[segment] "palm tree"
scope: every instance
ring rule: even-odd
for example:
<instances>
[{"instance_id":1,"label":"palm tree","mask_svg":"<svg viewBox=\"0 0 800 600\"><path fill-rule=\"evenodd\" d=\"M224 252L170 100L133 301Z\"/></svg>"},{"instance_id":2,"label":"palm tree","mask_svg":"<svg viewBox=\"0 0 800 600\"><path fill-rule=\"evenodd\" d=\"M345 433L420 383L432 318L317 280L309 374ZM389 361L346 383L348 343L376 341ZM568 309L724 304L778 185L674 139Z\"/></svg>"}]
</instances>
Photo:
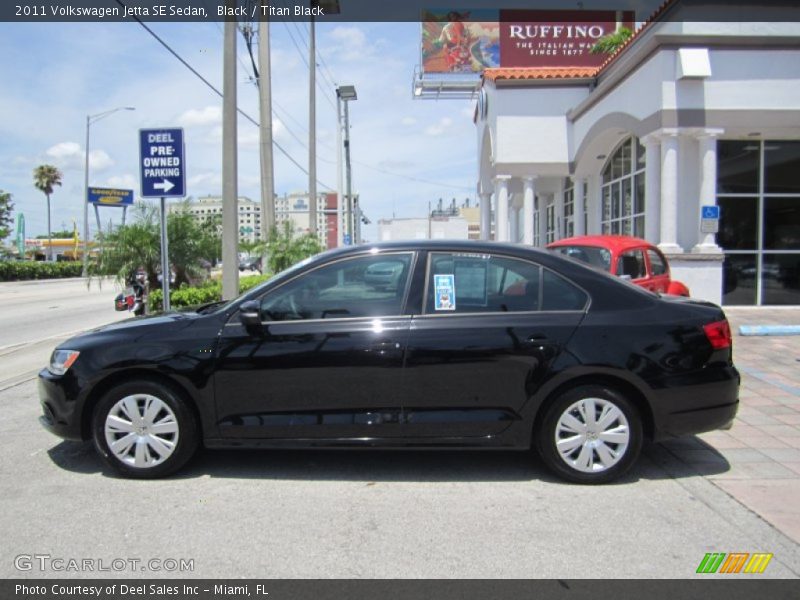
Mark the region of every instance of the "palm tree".
<instances>
[{"instance_id":1,"label":"palm tree","mask_svg":"<svg viewBox=\"0 0 800 600\"><path fill-rule=\"evenodd\" d=\"M618 50L632 37L633 33L631 30L625 27L620 27L616 31L600 38L594 46L590 49L590 53L597 54L606 53L610 55L615 53Z\"/></svg>"},{"instance_id":2,"label":"palm tree","mask_svg":"<svg viewBox=\"0 0 800 600\"><path fill-rule=\"evenodd\" d=\"M48 260L52 260L51 214L50 196L53 192L54 185L61 186L63 175L59 169L52 165L44 164L35 168L33 174L35 187L46 195L47 201L48 248Z\"/></svg>"}]
</instances>

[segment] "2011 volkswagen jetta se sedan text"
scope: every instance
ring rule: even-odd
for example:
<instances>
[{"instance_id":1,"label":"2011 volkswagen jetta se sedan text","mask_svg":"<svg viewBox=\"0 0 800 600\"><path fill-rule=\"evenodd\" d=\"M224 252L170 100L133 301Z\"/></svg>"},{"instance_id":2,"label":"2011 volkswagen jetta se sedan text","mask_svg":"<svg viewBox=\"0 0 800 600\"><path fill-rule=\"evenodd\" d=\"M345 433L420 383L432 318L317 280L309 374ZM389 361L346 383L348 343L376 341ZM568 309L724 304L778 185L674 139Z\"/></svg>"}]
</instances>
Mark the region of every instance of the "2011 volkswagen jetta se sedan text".
<instances>
[{"instance_id":1,"label":"2011 volkswagen jetta se sedan text","mask_svg":"<svg viewBox=\"0 0 800 600\"><path fill-rule=\"evenodd\" d=\"M738 405L739 376L732 362L731 333L723 311L711 303L657 295L574 260L526 247L494 243L441 241L376 244L330 251L300 263L233 301L116 323L70 339L55 350L49 366L38 375L43 424L56 435L75 440L93 439L98 451L112 468L125 476L145 478L165 476L184 466L201 444L208 448L317 447L356 448L537 449L544 463L558 475L573 482L598 483L618 478L635 462L645 439L657 440L724 427L734 419ZM366 280L375 265L398 274L377 287Z\"/></svg>"}]
</instances>

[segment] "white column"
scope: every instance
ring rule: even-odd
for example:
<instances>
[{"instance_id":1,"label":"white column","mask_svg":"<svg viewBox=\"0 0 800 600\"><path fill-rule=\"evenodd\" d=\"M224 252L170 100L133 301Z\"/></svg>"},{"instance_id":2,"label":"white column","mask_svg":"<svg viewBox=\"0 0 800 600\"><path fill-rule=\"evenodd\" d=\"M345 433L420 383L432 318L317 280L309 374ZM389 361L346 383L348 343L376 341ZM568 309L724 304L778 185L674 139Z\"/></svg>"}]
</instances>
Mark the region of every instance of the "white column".
<instances>
[{"instance_id":1,"label":"white column","mask_svg":"<svg viewBox=\"0 0 800 600\"><path fill-rule=\"evenodd\" d=\"M495 181L496 210L495 237L496 241L508 241L509 237L509 218L508 214L509 208L509 196L508 187L510 176L496 176Z\"/></svg>"},{"instance_id":2,"label":"white column","mask_svg":"<svg viewBox=\"0 0 800 600\"><path fill-rule=\"evenodd\" d=\"M515 243L519 241L518 233L519 231L519 208L516 203L516 197L510 202L509 223L509 242Z\"/></svg>"},{"instance_id":3,"label":"white column","mask_svg":"<svg viewBox=\"0 0 800 600\"><path fill-rule=\"evenodd\" d=\"M479 193L480 203L480 240L491 240L491 195L487 193Z\"/></svg>"},{"instance_id":4,"label":"white column","mask_svg":"<svg viewBox=\"0 0 800 600\"><path fill-rule=\"evenodd\" d=\"M721 131L708 130L700 134L698 138L699 145L700 173L700 206L717 206L717 136ZM723 252L715 240L715 234L709 233L704 235L702 241L691 249L693 253L718 253Z\"/></svg>"},{"instance_id":5,"label":"white column","mask_svg":"<svg viewBox=\"0 0 800 600\"><path fill-rule=\"evenodd\" d=\"M534 236L534 208L535 186L535 177L528 177L523 180L523 243L527 245L532 245Z\"/></svg>"},{"instance_id":6,"label":"white column","mask_svg":"<svg viewBox=\"0 0 800 600\"><path fill-rule=\"evenodd\" d=\"M645 168L645 238L652 243L657 244L662 241L660 235L661 155L660 141L656 135L649 135L640 139L646 150L645 159L646 163Z\"/></svg>"},{"instance_id":7,"label":"white column","mask_svg":"<svg viewBox=\"0 0 800 600\"><path fill-rule=\"evenodd\" d=\"M557 240L565 237L564 208L564 194L565 190L564 179L560 177L557 189L554 195L554 230L555 239Z\"/></svg>"},{"instance_id":8,"label":"white column","mask_svg":"<svg viewBox=\"0 0 800 600\"><path fill-rule=\"evenodd\" d=\"M598 174L587 178L587 196L586 200L588 209L588 221L587 234L602 234L602 176Z\"/></svg>"},{"instance_id":9,"label":"white column","mask_svg":"<svg viewBox=\"0 0 800 600\"><path fill-rule=\"evenodd\" d=\"M581 236L586 234L584 218L585 196L587 192L585 183L587 179L579 177L572 177L574 193L573 215L574 231L574 236Z\"/></svg>"},{"instance_id":10,"label":"white column","mask_svg":"<svg viewBox=\"0 0 800 600\"><path fill-rule=\"evenodd\" d=\"M544 247L547 243L547 207L549 195L543 195L539 194L537 198L537 206L539 217L539 241L540 247Z\"/></svg>"},{"instance_id":11,"label":"white column","mask_svg":"<svg viewBox=\"0 0 800 600\"><path fill-rule=\"evenodd\" d=\"M664 131L661 137L661 151L660 238L659 248L666 253L682 253L683 249L677 243L678 189L677 171L678 163L678 137L677 132L669 131Z\"/></svg>"}]
</instances>

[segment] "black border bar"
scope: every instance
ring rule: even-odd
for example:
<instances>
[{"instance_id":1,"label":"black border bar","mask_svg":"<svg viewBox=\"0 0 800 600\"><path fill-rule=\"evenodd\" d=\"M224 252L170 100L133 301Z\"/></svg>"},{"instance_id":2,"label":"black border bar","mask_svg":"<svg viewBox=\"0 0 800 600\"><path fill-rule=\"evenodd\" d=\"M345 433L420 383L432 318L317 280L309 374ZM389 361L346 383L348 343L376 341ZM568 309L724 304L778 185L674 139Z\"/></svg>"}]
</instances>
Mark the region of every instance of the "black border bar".
<instances>
[{"instance_id":1,"label":"black border bar","mask_svg":"<svg viewBox=\"0 0 800 600\"><path fill-rule=\"evenodd\" d=\"M752 21L783 22L800 22L800 4L794 0L582 0L583 10L577 10L577 4L560 0L263 0L268 9L262 9L262 0L2 0L0 4L0 22L131 22L137 19L150 22L208 22L234 19L238 21L277 20L308 21L311 17L306 11L319 3L325 14L313 17L318 22L419 22L423 11L458 11L466 21L496 20L486 18L485 11L542 10L568 11L563 19L569 19L568 13L575 12L575 20L581 20L580 11L635 11L637 21L644 21L658 13L673 21L747 22ZM236 8L236 16L227 16L218 9L226 6ZM330 13L332 5L338 6L339 14Z\"/></svg>"},{"instance_id":2,"label":"black border bar","mask_svg":"<svg viewBox=\"0 0 800 600\"><path fill-rule=\"evenodd\" d=\"M797 599L798 580L776 580L755 576L730 575L688 580L398 580L275 580L237 579L223 580L201 579L144 579L136 580L114 579L78 580L57 579L7 579L0 581L0 597L4 600L18 600L35 598L39 600L84 600L91 598L106 600L172 600L176 599L219 600L376 600L505 600L597 600L601 598L648 600L751 600L756 597L772 600Z\"/></svg>"}]
</instances>

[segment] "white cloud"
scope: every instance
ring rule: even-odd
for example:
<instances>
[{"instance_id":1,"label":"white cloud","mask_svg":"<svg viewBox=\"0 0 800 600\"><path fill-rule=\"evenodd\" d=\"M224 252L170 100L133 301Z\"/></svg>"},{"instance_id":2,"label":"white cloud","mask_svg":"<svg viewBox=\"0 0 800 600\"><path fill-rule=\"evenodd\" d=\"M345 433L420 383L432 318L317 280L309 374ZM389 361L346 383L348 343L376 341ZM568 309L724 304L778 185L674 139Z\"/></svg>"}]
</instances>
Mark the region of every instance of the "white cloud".
<instances>
[{"instance_id":1,"label":"white cloud","mask_svg":"<svg viewBox=\"0 0 800 600\"><path fill-rule=\"evenodd\" d=\"M442 135L446 132L452 127L453 121L450 117L442 117L437 123L428 127L424 131L424 133L429 136L438 136Z\"/></svg>"},{"instance_id":2,"label":"white cloud","mask_svg":"<svg viewBox=\"0 0 800 600\"><path fill-rule=\"evenodd\" d=\"M102 150L94 150L89 152L89 159L90 169L94 171L102 171L114 165L114 162L106 152ZM84 155L81 151L81 157Z\"/></svg>"},{"instance_id":3,"label":"white cloud","mask_svg":"<svg viewBox=\"0 0 800 600\"><path fill-rule=\"evenodd\" d=\"M406 126L410 126L415 124L417 123L417 119L412 117L405 117L401 119L401 124Z\"/></svg>"},{"instance_id":4,"label":"white cloud","mask_svg":"<svg viewBox=\"0 0 800 600\"><path fill-rule=\"evenodd\" d=\"M127 174L111 176L106 180L106 184L108 187L120 189L132 189L136 190L138 186L137 178L133 174L125 173Z\"/></svg>"},{"instance_id":5,"label":"white cloud","mask_svg":"<svg viewBox=\"0 0 800 600\"><path fill-rule=\"evenodd\" d=\"M182 113L178 119L179 124L187 127L213 125L221 123L222 119L222 111L220 106L207 106L201 109L190 109Z\"/></svg>"},{"instance_id":6,"label":"white cloud","mask_svg":"<svg viewBox=\"0 0 800 600\"><path fill-rule=\"evenodd\" d=\"M85 168L85 154L84 150L78 143L72 142L60 142L45 150L46 159L52 160L58 167L67 170L76 170ZM96 171L102 171L114 165L114 162L108 154L103 150L98 149L89 152L89 165L91 170Z\"/></svg>"},{"instance_id":7,"label":"white cloud","mask_svg":"<svg viewBox=\"0 0 800 600\"><path fill-rule=\"evenodd\" d=\"M66 161L78 156L83 159L83 152L81 149L80 145L74 142L61 142L52 146L45 151L46 156L56 160Z\"/></svg>"},{"instance_id":8,"label":"white cloud","mask_svg":"<svg viewBox=\"0 0 800 600\"><path fill-rule=\"evenodd\" d=\"M342 61L356 61L371 57L375 52L375 47L370 44L367 35L360 27L354 26L337 26L329 32L327 37L328 43L324 45L325 53L331 56L335 56Z\"/></svg>"}]
</instances>

